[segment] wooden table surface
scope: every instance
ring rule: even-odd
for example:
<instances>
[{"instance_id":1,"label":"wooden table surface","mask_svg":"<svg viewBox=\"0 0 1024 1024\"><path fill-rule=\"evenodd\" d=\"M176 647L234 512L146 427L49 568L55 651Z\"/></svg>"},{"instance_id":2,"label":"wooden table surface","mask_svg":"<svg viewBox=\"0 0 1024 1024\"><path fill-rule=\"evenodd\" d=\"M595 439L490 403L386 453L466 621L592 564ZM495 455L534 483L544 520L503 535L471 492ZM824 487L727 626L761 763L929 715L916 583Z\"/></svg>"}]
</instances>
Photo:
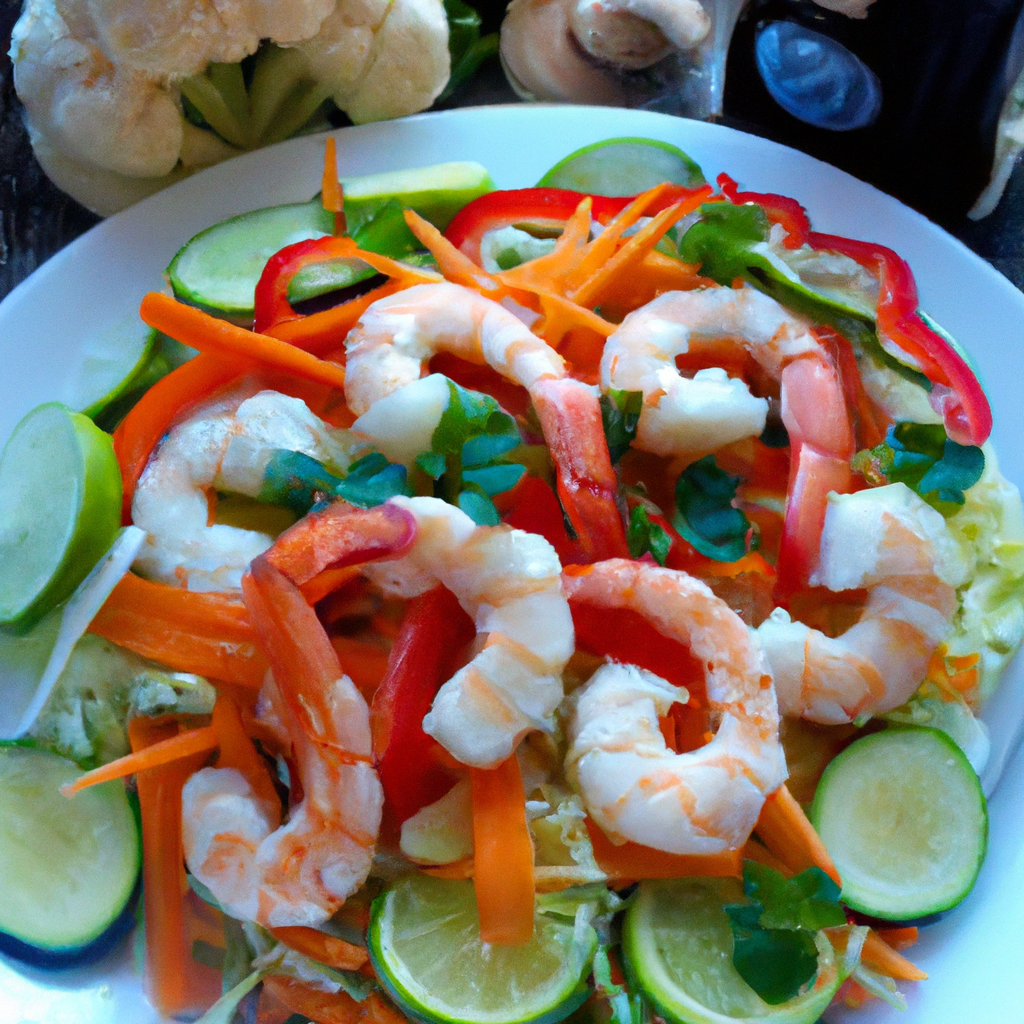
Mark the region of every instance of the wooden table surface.
<instances>
[{"instance_id":1,"label":"wooden table surface","mask_svg":"<svg viewBox=\"0 0 1024 1024\"><path fill-rule=\"evenodd\" d=\"M54 253L95 224L100 219L55 187L45 176L32 153L22 119L22 111L14 90L12 68L8 54L11 31L20 11L21 0L0 0L0 207L0 299ZM993 214L979 223L964 220L944 225L953 233L1024 291L1024 160L1017 167L1001 203ZM493 59L447 106L465 106L516 101L516 97L504 79L497 61ZM491 13L491 25L497 24L497 14Z\"/></svg>"}]
</instances>

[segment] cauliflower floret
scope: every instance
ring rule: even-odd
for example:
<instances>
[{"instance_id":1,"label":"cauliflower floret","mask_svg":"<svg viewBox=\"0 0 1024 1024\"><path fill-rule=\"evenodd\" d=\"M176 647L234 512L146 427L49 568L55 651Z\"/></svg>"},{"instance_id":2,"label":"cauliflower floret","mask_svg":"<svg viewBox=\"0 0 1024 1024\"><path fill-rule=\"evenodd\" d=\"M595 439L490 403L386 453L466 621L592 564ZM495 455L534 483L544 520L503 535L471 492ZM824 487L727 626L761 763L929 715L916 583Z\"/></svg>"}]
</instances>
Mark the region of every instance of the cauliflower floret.
<instances>
[{"instance_id":1,"label":"cauliflower floret","mask_svg":"<svg viewBox=\"0 0 1024 1024\"><path fill-rule=\"evenodd\" d=\"M449 76L448 28L442 0L168 0L156 5L132 0L28 0L12 35L11 57L34 151L49 176L63 189L99 214L111 214L199 168L298 132L329 95L356 123L396 117L427 108L443 88ZM262 46L249 93L235 64ZM183 116L182 90L209 127L198 127Z\"/></svg>"}]
</instances>

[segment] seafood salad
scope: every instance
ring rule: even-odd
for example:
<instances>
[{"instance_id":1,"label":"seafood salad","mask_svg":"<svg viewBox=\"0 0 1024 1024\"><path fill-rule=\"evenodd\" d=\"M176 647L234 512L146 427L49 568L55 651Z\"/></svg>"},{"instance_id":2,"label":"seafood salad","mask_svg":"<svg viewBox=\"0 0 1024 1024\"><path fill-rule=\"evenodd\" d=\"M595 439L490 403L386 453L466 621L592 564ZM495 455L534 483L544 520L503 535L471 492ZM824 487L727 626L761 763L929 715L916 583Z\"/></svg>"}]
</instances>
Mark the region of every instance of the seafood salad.
<instances>
[{"instance_id":1,"label":"seafood salad","mask_svg":"<svg viewBox=\"0 0 1024 1024\"><path fill-rule=\"evenodd\" d=\"M911 952L919 930L970 892L985 856L987 731L977 716L1024 636L1024 516L1018 491L998 471L989 403L962 349L920 308L909 265L885 246L816 232L795 198L743 191L724 173L712 185L685 153L659 142L628 138L571 153L533 188L500 191L478 165L454 164L339 182L329 139L321 194L308 203L262 209L208 228L170 259L168 288L142 300L147 346L82 414L48 402L19 423L0 460L1 655L30 686L0 744L0 884L25 896L0 909L0 951L39 967L66 967L104 957L136 924L146 996L165 1018L293 1024L470 1024L816 1022L831 1004L904 1003L906 987L927 983ZM73 488L41 521L31 496Z\"/></svg>"}]
</instances>

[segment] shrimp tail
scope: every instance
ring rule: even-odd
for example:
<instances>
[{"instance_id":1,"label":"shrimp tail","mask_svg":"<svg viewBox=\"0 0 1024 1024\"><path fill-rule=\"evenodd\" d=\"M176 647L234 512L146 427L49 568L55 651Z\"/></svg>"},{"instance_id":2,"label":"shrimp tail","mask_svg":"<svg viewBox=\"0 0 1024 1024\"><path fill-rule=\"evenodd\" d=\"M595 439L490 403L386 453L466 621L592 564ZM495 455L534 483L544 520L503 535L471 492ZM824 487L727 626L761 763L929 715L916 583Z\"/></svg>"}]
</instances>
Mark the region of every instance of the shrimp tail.
<instances>
[{"instance_id":1,"label":"shrimp tail","mask_svg":"<svg viewBox=\"0 0 1024 1024\"><path fill-rule=\"evenodd\" d=\"M604 433L598 396L593 388L571 378L549 379L537 381L531 390L531 396L558 470L558 495L578 539L579 548L588 562L629 556L623 524L616 501L618 481L610 457Z\"/></svg>"}]
</instances>

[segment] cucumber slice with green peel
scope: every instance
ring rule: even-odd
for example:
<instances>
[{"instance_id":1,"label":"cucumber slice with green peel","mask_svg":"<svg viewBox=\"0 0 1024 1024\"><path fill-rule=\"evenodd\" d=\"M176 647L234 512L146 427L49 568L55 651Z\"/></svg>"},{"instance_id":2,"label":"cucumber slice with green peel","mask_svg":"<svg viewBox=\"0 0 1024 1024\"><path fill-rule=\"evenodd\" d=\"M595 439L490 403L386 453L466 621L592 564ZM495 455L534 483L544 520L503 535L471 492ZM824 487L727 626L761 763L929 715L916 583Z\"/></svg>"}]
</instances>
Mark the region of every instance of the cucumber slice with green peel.
<instances>
[{"instance_id":1,"label":"cucumber slice with green peel","mask_svg":"<svg viewBox=\"0 0 1024 1024\"><path fill-rule=\"evenodd\" d=\"M622 937L625 971L631 985L639 988L653 1005L656 1012L671 1024L733 1024L757 1021L766 1024L813 1024L821 1015L844 979L834 956L819 955L818 975L805 993L775 1007L763 1001L738 973L732 961L733 933L723 905L744 902L743 884L735 879L687 878L642 882L625 918Z\"/></svg>"},{"instance_id":2,"label":"cucumber slice with green peel","mask_svg":"<svg viewBox=\"0 0 1024 1024\"><path fill-rule=\"evenodd\" d=\"M415 1019L440 1024L516 1024L526 1021L547 1024L563 1020L584 1002L590 991L585 981L596 946L596 934L590 946L575 941L573 921L538 913L533 938L522 946L494 946L481 942L473 882L437 879L418 873L400 881L373 902L367 944L378 979L407 1015Z\"/></svg>"},{"instance_id":3,"label":"cucumber slice with green peel","mask_svg":"<svg viewBox=\"0 0 1024 1024\"><path fill-rule=\"evenodd\" d=\"M224 318L243 324L252 324L255 287L268 259L285 246L301 241L330 234L334 227L333 216L318 201L265 208L228 219L196 235L177 253L166 271L175 294L180 299Z\"/></svg>"},{"instance_id":4,"label":"cucumber slice with green peel","mask_svg":"<svg viewBox=\"0 0 1024 1024\"><path fill-rule=\"evenodd\" d=\"M383 206L392 200L414 210L441 230L445 228L458 211L475 198L495 190L496 186L487 170L478 163L466 161L446 163L413 169L386 172L360 177L342 179L345 212L350 233L354 233L378 213Z\"/></svg>"},{"instance_id":5,"label":"cucumber slice with green peel","mask_svg":"<svg viewBox=\"0 0 1024 1024\"><path fill-rule=\"evenodd\" d=\"M987 838L987 808L978 777L960 748L943 732L922 726L890 729L858 739L831 762L819 782L810 817L843 879L842 900L851 908L884 920L908 920L947 910L961 901L973 887L985 854Z\"/></svg>"},{"instance_id":6,"label":"cucumber slice with green peel","mask_svg":"<svg viewBox=\"0 0 1024 1024\"><path fill-rule=\"evenodd\" d=\"M0 950L40 966L68 966L100 957L128 930L141 862L139 829L122 783L114 781L86 789L69 800L59 790L82 774L73 763L42 749L13 745L0 747L0 915Z\"/></svg>"},{"instance_id":7,"label":"cucumber slice with green peel","mask_svg":"<svg viewBox=\"0 0 1024 1024\"><path fill-rule=\"evenodd\" d=\"M698 164L685 153L673 145L656 140L638 137L622 137L603 141L579 149L556 164L538 181L538 187L551 187L604 196L627 196L637 194L665 181L689 188L696 188L706 183Z\"/></svg>"},{"instance_id":8,"label":"cucumber slice with green peel","mask_svg":"<svg viewBox=\"0 0 1024 1024\"><path fill-rule=\"evenodd\" d=\"M90 341L84 351L81 366L74 382L73 389L66 397L70 407L95 420L108 406L136 387L137 383L144 377L159 348L157 333L139 322L137 317L133 317Z\"/></svg>"},{"instance_id":9,"label":"cucumber slice with green peel","mask_svg":"<svg viewBox=\"0 0 1024 1024\"><path fill-rule=\"evenodd\" d=\"M70 595L112 545L121 524L121 477L111 438L85 417L55 402L36 407L17 425L0 458L0 624L18 632L24 632Z\"/></svg>"}]
</instances>

